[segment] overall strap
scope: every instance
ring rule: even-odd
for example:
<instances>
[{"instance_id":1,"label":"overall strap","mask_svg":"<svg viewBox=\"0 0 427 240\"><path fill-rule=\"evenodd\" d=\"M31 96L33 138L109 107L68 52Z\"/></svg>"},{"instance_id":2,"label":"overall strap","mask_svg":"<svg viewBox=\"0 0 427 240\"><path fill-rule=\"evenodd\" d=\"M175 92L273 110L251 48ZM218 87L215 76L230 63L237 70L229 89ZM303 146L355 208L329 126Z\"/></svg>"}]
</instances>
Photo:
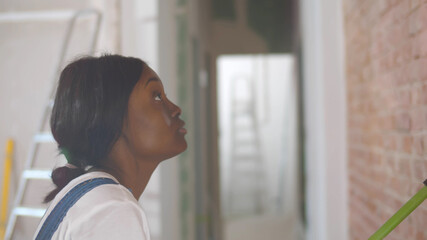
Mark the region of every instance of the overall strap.
<instances>
[{"instance_id":1,"label":"overall strap","mask_svg":"<svg viewBox=\"0 0 427 240\"><path fill-rule=\"evenodd\" d=\"M88 192L92 189L100 185L107 184L118 184L113 180L109 178L94 178L85 181L79 184L70 190L60 201L54 208L46 219L37 235L36 240L50 240L56 230L68 211L84 194Z\"/></svg>"}]
</instances>

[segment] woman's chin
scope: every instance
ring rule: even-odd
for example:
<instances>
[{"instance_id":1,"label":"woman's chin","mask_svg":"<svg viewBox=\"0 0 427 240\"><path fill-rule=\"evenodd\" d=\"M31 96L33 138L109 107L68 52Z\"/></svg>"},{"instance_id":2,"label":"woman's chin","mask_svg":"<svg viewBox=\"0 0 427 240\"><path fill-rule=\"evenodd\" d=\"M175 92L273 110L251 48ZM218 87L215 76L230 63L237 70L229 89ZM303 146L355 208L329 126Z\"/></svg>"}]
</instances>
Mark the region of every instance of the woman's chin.
<instances>
[{"instance_id":1,"label":"woman's chin","mask_svg":"<svg viewBox=\"0 0 427 240\"><path fill-rule=\"evenodd\" d=\"M185 138L183 142L180 146L179 151L177 154L177 155L180 154L186 150L188 146L186 141Z\"/></svg>"}]
</instances>

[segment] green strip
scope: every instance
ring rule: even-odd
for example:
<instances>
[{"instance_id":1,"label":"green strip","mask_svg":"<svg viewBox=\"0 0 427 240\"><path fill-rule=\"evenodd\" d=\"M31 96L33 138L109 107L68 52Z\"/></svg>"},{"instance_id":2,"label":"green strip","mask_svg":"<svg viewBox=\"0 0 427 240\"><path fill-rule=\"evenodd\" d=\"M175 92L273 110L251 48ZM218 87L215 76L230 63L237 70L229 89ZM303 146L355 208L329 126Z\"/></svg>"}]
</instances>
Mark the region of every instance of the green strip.
<instances>
[{"instance_id":1,"label":"green strip","mask_svg":"<svg viewBox=\"0 0 427 240\"><path fill-rule=\"evenodd\" d=\"M415 209L427 198L427 188L425 185L421 190L416 193L411 199L392 216L388 221L369 238L369 240L379 240L384 238L385 237L394 229Z\"/></svg>"}]
</instances>

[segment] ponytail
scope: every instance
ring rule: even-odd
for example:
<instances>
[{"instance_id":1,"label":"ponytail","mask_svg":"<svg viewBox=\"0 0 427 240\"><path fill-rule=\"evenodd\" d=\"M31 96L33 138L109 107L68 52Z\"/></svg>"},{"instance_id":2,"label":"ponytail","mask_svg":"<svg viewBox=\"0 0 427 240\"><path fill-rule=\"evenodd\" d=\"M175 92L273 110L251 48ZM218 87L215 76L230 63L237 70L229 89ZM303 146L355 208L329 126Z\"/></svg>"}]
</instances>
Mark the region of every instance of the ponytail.
<instances>
[{"instance_id":1,"label":"ponytail","mask_svg":"<svg viewBox=\"0 0 427 240\"><path fill-rule=\"evenodd\" d=\"M56 188L49 193L44 199L44 203L48 203L49 202L72 180L84 174L86 170L79 168L74 168L67 164L66 166L60 167L53 170L52 175L51 177L53 182L56 186Z\"/></svg>"}]
</instances>

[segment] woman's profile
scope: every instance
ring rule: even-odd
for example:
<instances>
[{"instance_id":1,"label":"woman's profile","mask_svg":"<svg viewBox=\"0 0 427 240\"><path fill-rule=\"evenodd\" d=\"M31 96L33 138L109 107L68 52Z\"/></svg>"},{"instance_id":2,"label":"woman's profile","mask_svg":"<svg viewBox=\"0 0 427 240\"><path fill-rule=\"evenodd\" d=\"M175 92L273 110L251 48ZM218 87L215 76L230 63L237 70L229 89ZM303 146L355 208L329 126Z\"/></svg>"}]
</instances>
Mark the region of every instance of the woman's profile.
<instances>
[{"instance_id":1,"label":"woman's profile","mask_svg":"<svg viewBox=\"0 0 427 240\"><path fill-rule=\"evenodd\" d=\"M50 122L53 136L57 142L59 150L64 154L68 162L66 166L57 168L52 173L52 180L57 188L46 196L45 202L51 202L35 234L35 239L150 239L149 231L146 217L138 202L153 172L162 161L183 152L186 148L184 121L180 120L181 109L170 101L166 96L161 81L157 75L146 63L139 59L117 55L106 55L99 57L84 57L76 60L65 67L60 76Z\"/></svg>"}]
</instances>

